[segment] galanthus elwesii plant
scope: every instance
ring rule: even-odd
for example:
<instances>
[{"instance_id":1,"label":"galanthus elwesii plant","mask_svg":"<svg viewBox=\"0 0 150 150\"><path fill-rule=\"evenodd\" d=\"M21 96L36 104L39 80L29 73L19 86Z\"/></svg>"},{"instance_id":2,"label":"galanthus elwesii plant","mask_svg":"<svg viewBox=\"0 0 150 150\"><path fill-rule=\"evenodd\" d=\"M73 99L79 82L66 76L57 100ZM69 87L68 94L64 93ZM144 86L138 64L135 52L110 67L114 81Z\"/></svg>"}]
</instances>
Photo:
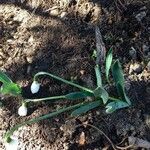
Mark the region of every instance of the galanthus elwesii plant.
<instances>
[{"instance_id":1,"label":"galanthus elwesii plant","mask_svg":"<svg viewBox=\"0 0 150 150\"><path fill-rule=\"evenodd\" d=\"M124 82L125 82L123 73L119 60L113 61L112 53L112 49L110 49L107 55L105 65L105 76L101 73L99 64L96 64L95 68L95 72L97 81L97 87L94 89L87 88L75 83L61 78L57 76L47 72L40 72L34 75L33 82L31 86L31 92L34 94L38 92L40 88L40 86L39 77L46 76L50 77L64 83L77 88L79 89L79 91L66 94L67 95L61 95L43 98L31 99L23 99L21 93L21 87L13 82L12 81L8 76L1 71L0 72L0 80L2 83L1 90L0 88L0 93L5 94L10 94L16 96L20 96L22 101L22 105L21 106L18 110L18 114L21 116L26 116L27 114L27 103L29 108L29 102L47 101L54 100L64 100L73 101L81 99L81 101L76 104L62 108L59 109L46 115L40 116L40 117L29 120L17 125L9 130L5 135L5 140L7 144L7 147L12 145L16 142L15 141L12 137L14 132L15 131L19 128L27 124L31 124L48 118L53 117L61 113L68 111L73 110L71 113L71 116L78 116L91 110L103 105L106 110L106 113L111 113L119 109L130 106L132 104L131 103L125 92L125 87ZM118 98L115 98L109 95L110 94L106 91L105 87L109 85L113 85L112 79L110 82L109 78L110 70L111 70L113 78L114 81L116 86L117 92L119 96ZM107 78L102 80L102 75ZM91 96L91 99L86 98Z\"/></svg>"}]
</instances>

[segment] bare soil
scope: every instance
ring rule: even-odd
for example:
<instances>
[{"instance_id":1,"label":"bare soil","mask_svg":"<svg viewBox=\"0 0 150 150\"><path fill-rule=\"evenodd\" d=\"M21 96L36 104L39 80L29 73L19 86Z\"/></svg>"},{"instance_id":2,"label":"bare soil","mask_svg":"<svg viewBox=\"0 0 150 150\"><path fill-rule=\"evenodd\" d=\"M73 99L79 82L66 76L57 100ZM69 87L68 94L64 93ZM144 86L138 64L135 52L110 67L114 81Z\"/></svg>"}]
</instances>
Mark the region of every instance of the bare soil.
<instances>
[{"instance_id":1,"label":"bare soil","mask_svg":"<svg viewBox=\"0 0 150 150\"><path fill-rule=\"evenodd\" d=\"M30 87L33 75L40 71L47 71L69 80L73 80L78 83L91 88L95 88L94 62L92 58L93 50L96 49L95 32L95 26L99 26L107 50L113 46L114 52L114 58L119 58L125 72L126 86L126 90L132 102L132 107L120 110L110 115L106 114L102 108L91 111L84 115L76 118L71 118L69 113L62 114L58 116L32 125L28 125L19 129L15 134L19 137L19 150L88 150L107 150L112 149L111 145L105 137L89 126L80 126L76 128L76 126L85 123L94 125L104 132L116 146L121 142L120 146L125 147L129 144L128 137L134 137L139 138L150 143L150 49L150 4L149 0L90 0L82 0L78 1L74 0L41 0L37 1L33 0L0 0L0 69L6 72L12 79L23 87L23 96L26 98L32 98L59 95L67 93L71 91L77 90L48 78L42 78L42 87L38 94L32 95L30 91ZM30 105L28 116L23 118L18 116L17 111L21 101L20 99L11 97L1 97L2 105L0 109L0 150L4 150L3 137L6 131L18 123L53 111L61 107L72 104L65 101L51 103L49 102L42 102ZM128 149L147 149L145 148L133 147ZM85 141L84 144L81 144L82 137ZM115 93L115 89L112 89L111 93Z\"/></svg>"}]
</instances>

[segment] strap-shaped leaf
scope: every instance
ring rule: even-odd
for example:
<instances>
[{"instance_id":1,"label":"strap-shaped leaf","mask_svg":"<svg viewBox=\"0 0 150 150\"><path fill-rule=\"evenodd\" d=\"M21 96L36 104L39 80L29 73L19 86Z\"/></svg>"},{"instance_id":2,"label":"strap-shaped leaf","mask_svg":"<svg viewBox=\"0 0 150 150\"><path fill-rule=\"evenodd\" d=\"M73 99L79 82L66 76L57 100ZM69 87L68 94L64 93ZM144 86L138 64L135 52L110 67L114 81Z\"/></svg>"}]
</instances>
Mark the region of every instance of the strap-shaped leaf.
<instances>
[{"instance_id":1,"label":"strap-shaped leaf","mask_svg":"<svg viewBox=\"0 0 150 150\"><path fill-rule=\"evenodd\" d=\"M71 113L72 116L77 116L87 112L91 110L92 109L93 109L101 105L101 102L99 101L93 101L95 102L91 102L87 104L85 104L85 105L78 108Z\"/></svg>"},{"instance_id":2,"label":"strap-shaped leaf","mask_svg":"<svg viewBox=\"0 0 150 150\"><path fill-rule=\"evenodd\" d=\"M113 65L112 68L112 73L114 80L117 86L118 82L123 88L124 86L124 77L120 62L118 61L120 60L116 60Z\"/></svg>"},{"instance_id":3,"label":"strap-shaped leaf","mask_svg":"<svg viewBox=\"0 0 150 150\"><path fill-rule=\"evenodd\" d=\"M97 82L97 86L100 87L102 86L102 81L100 69L99 65L96 65L95 67L95 71Z\"/></svg>"},{"instance_id":4,"label":"strap-shaped leaf","mask_svg":"<svg viewBox=\"0 0 150 150\"><path fill-rule=\"evenodd\" d=\"M97 87L94 91L94 93L95 97L100 98L102 99L104 104L106 104L108 100L109 96L107 91L102 87Z\"/></svg>"},{"instance_id":5,"label":"strap-shaped leaf","mask_svg":"<svg viewBox=\"0 0 150 150\"><path fill-rule=\"evenodd\" d=\"M115 102L111 102L106 105L106 113L112 113L118 109L125 108L125 107L129 107L129 104L125 102L121 101L113 101Z\"/></svg>"},{"instance_id":6,"label":"strap-shaped leaf","mask_svg":"<svg viewBox=\"0 0 150 150\"><path fill-rule=\"evenodd\" d=\"M125 92L125 90L123 86L119 83L117 85L117 89L118 93L122 100L126 101L129 105L131 105L131 101L130 100L127 96Z\"/></svg>"},{"instance_id":7,"label":"strap-shaped leaf","mask_svg":"<svg viewBox=\"0 0 150 150\"><path fill-rule=\"evenodd\" d=\"M3 83L11 83L12 82L10 78L4 73L0 70L0 81Z\"/></svg>"},{"instance_id":8,"label":"strap-shaped leaf","mask_svg":"<svg viewBox=\"0 0 150 150\"><path fill-rule=\"evenodd\" d=\"M105 63L106 67L105 65L106 77L107 81L109 82L109 74L112 62L113 56L112 52L112 48L109 49L111 50L109 50L107 55L106 58L106 65Z\"/></svg>"},{"instance_id":9,"label":"strap-shaped leaf","mask_svg":"<svg viewBox=\"0 0 150 150\"><path fill-rule=\"evenodd\" d=\"M88 97L93 97L94 95L90 93L86 92L72 92L74 93L70 93L66 95L65 94L66 99L74 100L78 99L82 99Z\"/></svg>"},{"instance_id":10,"label":"strap-shaped leaf","mask_svg":"<svg viewBox=\"0 0 150 150\"><path fill-rule=\"evenodd\" d=\"M131 103L129 99L126 95L124 85L124 77L123 72L121 66L119 62L119 60L118 60L113 64L112 71L113 77L115 81L117 89L117 91L122 100L126 101L130 106Z\"/></svg>"},{"instance_id":11,"label":"strap-shaped leaf","mask_svg":"<svg viewBox=\"0 0 150 150\"><path fill-rule=\"evenodd\" d=\"M21 88L16 84L12 82L13 83L8 83L7 85L7 83L2 85L0 89L0 93L7 94L17 95L21 94Z\"/></svg>"}]
</instances>

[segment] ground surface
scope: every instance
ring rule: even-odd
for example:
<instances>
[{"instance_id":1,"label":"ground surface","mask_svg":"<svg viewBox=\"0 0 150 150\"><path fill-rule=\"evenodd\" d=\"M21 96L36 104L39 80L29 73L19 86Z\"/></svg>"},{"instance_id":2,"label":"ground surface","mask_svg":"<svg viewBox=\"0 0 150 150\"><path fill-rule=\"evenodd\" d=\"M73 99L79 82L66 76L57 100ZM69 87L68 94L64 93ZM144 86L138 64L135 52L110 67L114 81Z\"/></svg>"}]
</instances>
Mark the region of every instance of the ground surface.
<instances>
[{"instance_id":1,"label":"ground surface","mask_svg":"<svg viewBox=\"0 0 150 150\"><path fill-rule=\"evenodd\" d=\"M30 92L29 87L31 84L33 75L39 71L46 71L58 75L67 79L74 79L75 81L92 88L95 88L94 66L94 62L91 57L96 44L95 39L95 28L96 24L100 28L107 51L112 45L114 50L114 57L120 59L124 69L126 81L126 90L131 99L133 105L129 108L121 110L109 115L105 114L102 108L90 112L83 116L76 118L70 118L69 114L63 114L57 117L28 126L23 127L16 133L19 137L20 143L19 150L73 150L77 149L94 150L111 149L111 145L105 137L90 127L80 127L76 129L76 125L83 123L89 123L101 129L116 145L125 139L120 146L124 147L129 145L128 138L133 137L142 139L145 141L150 141L150 88L149 84L150 76L150 19L150 4L149 0L137 1L139 0L92 0L71 1L63 0L41 0L37 1L33 0L24 0L20 1L10 0L0 0L0 69L5 71L10 77L24 88L24 96L29 98L57 95L66 93L75 89L46 78L42 79L42 88L39 94L33 96ZM0 150L4 149L2 138L5 132L17 123L27 119L42 115L57 109L61 106L69 105L65 102L49 103L39 103L30 106L28 116L24 118L17 116L17 110L20 104L20 100L10 97L2 99L3 107L0 108ZM82 137L87 141L81 146L80 141ZM132 149L140 149L138 148L129 148Z\"/></svg>"}]
</instances>

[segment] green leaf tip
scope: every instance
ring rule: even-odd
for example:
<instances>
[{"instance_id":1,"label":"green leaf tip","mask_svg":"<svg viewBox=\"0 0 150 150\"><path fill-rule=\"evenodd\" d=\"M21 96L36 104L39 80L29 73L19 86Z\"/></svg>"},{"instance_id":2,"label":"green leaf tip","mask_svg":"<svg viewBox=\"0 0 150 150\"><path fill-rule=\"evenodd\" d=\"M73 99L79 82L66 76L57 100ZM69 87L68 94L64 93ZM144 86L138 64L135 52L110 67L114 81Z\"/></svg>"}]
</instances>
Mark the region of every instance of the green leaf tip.
<instances>
[{"instance_id":1,"label":"green leaf tip","mask_svg":"<svg viewBox=\"0 0 150 150\"><path fill-rule=\"evenodd\" d=\"M107 91L102 87L97 87L94 91L94 93L95 97L100 98L102 99L104 104L106 104L108 100L109 96Z\"/></svg>"},{"instance_id":2,"label":"green leaf tip","mask_svg":"<svg viewBox=\"0 0 150 150\"><path fill-rule=\"evenodd\" d=\"M12 81L4 72L0 70L0 81L3 83L11 83Z\"/></svg>"},{"instance_id":3,"label":"green leaf tip","mask_svg":"<svg viewBox=\"0 0 150 150\"><path fill-rule=\"evenodd\" d=\"M106 58L105 68L106 76L107 81L109 82L109 74L112 62L113 58L113 50L111 47L110 50L109 50L107 55Z\"/></svg>"}]
</instances>

